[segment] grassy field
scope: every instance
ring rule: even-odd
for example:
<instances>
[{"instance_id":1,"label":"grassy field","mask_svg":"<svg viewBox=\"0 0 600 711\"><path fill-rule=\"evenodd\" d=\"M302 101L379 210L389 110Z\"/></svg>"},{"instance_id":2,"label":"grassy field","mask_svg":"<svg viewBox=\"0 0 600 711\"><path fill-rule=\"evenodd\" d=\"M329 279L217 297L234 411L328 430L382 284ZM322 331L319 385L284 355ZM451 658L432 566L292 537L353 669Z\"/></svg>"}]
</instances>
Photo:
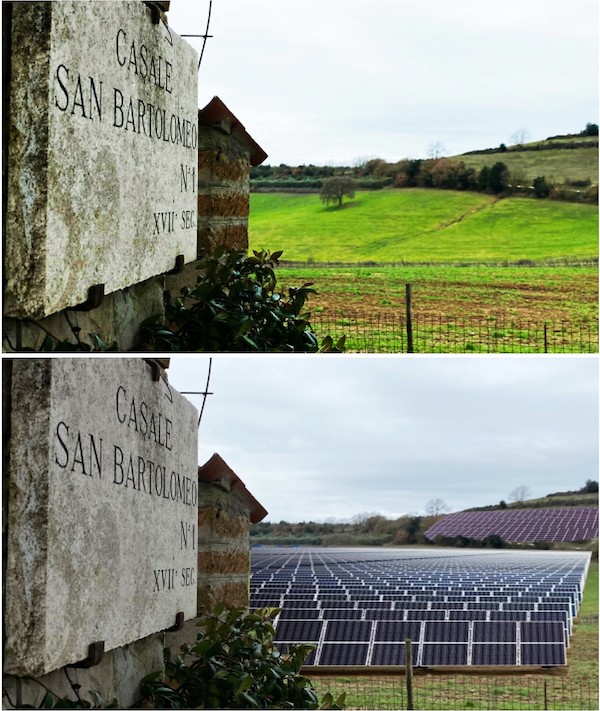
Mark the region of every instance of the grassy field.
<instances>
[{"instance_id":1,"label":"grassy field","mask_svg":"<svg viewBox=\"0 0 600 711\"><path fill-rule=\"evenodd\" d=\"M249 226L250 249L283 250L285 260L327 262L435 262L507 260L542 260L556 258L588 258L598 256L598 209L593 205L521 198L499 199L477 193L415 189L358 192L355 199L344 203L342 209L324 207L316 194L252 193Z\"/></svg>"},{"instance_id":2,"label":"grassy field","mask_svg":"<svg viewBox=\"0 0 600 711\"><path fill-rule=\"evenodd\" d=\"M317 335L347 336L348 352L407 352L407 331L398 321L405 313L405 285L411 283L416 352L550 352L585 353L598 351L598 266L573 266L574 260L598 260L598 209L593 205L515 198L499 200L487 194L411 189L361 192L342 209L324 208L316 194L255 194L251 195L250 248L283 250L283 259L300 262L303 266L278 268L280 288L314 282L318 293L308 301ZM524 261L538 266L505 266ZM371 261L373 266L358 266ZM330 266L338 261L343 267Z\"/></svg>"},{"instance_id":3,"label":"grassy field","mask_svg":"<svg viewBox=\"0 0 600 711\"><path fill-rule=\"evenodd\" d=\"M414 677L415 709L598 709L598 561L591 564L578 619L575 624L566 668L559 668L539 674L514 674L496 677L492 672L479 675L451 673L437 674L420 674ZM346 709L396 709L407 708L404 676L340 676L327 678L316 677L312 680L320 694L330 690L335 697L346 691Z\"/></svg>"}]
</instances>

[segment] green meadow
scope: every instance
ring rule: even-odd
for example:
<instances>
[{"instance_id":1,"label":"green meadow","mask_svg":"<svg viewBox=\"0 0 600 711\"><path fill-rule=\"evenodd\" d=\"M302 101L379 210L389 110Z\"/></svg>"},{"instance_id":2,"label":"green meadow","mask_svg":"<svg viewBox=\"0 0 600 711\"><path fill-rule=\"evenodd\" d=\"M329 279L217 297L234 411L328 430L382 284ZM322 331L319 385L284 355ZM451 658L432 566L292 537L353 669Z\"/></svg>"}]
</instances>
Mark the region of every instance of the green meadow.
<instances>
[{"instance_id":1,"label":"green meadow","mask_svg":"<svg viewBox=\"0 0 600 711\"><path fill-rule=\"evenodd\" d=\"M595 205L522 198L499 199L485 194L414 188L358 192L353 200L346 200L341 209L323 206L317 194L252 193L249 226L250 249L283 250L283 259L306 262L435 262L525 260L541 261L560 258L592 258L598 256L598 209Z\"/></svg>"}]
</instances>

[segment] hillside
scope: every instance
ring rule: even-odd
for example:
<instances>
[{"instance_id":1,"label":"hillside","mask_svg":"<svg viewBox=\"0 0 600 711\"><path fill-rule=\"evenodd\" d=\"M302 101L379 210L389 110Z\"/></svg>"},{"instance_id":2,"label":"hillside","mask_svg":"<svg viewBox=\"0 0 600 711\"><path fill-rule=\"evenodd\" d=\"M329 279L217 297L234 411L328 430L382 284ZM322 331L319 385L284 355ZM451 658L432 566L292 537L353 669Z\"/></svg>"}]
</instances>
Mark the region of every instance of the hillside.
<instances>
[{"instance_id":1,"label":"hillside","mask_svg":"<svg viewBox=\"0 0 600 711\"><path fill-rule=\"evenodd\" d=\"M353 166L309 165L290 166L283 164L278 166L262 165L253 167L251 173L251 190L264 192L285 191L318 192L326 178L334 176L353 177L359 189L380 189L384 187L432 187L489 192L498 192L482 185L480 171L485 166L490 168L500 161L508 170L506 185L515 193L525 195L533 194L532 186L535 178L544 176L553 198L597 203L598 169L599 161L597 124L589 124L581 133L547 138L541 141L473 150L446 158L442 152L437 157L421 158L405 158L391 163L383 158L372 158Z\"/></svg>"},{"instance_id":2,"label":"hillside","mask_svg":"<svg viewBox=\"0 0 600 711\"><path fill-rule=\"evenodd\" d=\"M457 161L463 161L466 166L478 170L497 161L504 162L510 173L512 185L531 185L535 177L544 176L549 183L571 186L573 190L584 189L589 185L598 185L598 137L570 136L509 147L506 151L492 150L475 151L451 157Z\"/></svg>"},{"instance_id":3,"label":"hillside","mask_svg":"<svg viewBox=\"0 0 600 711\"><path fill-rule=\"evenodd\" d=\"M486 511L499 510L503 508L510 509L562 508L569 507L598 507L598 493L568 492L559 492L535 499L530 499L519 502L507 503L505 507L498 504L484 507L477 507L465 510L468 511Z\"/></svg>"},{"instance_id":4,"label":"hillside","mask_svg":"<svg viewBox=\"0 0 600 711\"><path fill-rule=\"evenodd\" d=\"M436 262L514 260L547 260L555 258L593 258L598 256L598 211L595 205L523 198L498 199L493 196L474 192L410 188L358 192L354 200L344 203L342 209L324 207L316 194L251 194L249 228L250 249L283 250L285 260L309 262Z\"/></svg>"}]
</instances>

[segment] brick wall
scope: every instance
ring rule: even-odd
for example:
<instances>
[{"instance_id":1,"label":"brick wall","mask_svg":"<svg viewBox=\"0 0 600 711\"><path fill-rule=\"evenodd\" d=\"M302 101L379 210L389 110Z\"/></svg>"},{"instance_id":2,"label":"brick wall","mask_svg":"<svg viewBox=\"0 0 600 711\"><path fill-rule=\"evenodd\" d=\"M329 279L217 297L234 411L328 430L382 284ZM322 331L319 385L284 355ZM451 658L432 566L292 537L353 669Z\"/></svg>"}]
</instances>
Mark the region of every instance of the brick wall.
<instances>
[{"instance_id":1,"label":"brick wall","mask_svg":"<svg viewBox=\"0 0 600 711\"><path fill-rule=\"evenodd\" d=\"M267 512L248 491L239 477L229 467L219 455L215 454L199 471L198 556L198 614L207 613L218 603L245 608L249 606L250 541L249 531L251 524L263 519ZM173 652L178 652L182 644L196 641L197 632L196 620L185 622L183 630L166 634L166 643Z\"/></svg>"},{"instance_id":2,"label":"brick wall","mask_svg":"<svg viewBox=\"0 0 600 711\"><path fill-rule=\"evenodd\" d=\"M220 245L227 249L248 250L248 225L250 188L249 179L251 167L264 161L267 155L247 132L244 127L218 97L214 97L198 114L198 175L197 179L198 199L198 255L211 254ZM166 276L165 288L177 295L182 287L195 285L197 277L197 261L186 265L180 274Z\"/></svg>"}]
</instances>

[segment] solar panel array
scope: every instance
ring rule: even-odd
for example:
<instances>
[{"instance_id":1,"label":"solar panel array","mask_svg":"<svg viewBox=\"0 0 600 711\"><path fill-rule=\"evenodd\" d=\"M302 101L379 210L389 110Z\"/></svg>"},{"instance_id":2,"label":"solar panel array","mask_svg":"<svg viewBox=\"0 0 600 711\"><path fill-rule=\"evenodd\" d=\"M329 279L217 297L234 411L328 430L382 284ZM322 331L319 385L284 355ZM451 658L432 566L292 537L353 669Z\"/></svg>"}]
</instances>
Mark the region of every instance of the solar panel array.
<instances>
[{"instance_id":1,"label":"solar panel array","mask_svg":"<svg viewBox=\"0 0 600 711\"><path fill-rule=\"evenodd\" d=\"M565 666L573 622L579 608L590 558L590 553L507 551L498 552L482 551L472 552L394 549L296 549L260 548L254 550L251 580L251 607L281 607L275 622L275 641L284 652L290 644L311 643L316 647L305 663L323 666L384 666L405 664L405 639L411 638L414 666Z\"/></svg>"},{"instance_id":2,"label":"solar panel array","mask_svg":"<svg viewBox=\"0 0 600 711\"><path fill-rule=\"evenodd\" d=\"M463 536L481 540L492 534L501 536L505 540L511 542L534 542L538 541L559 542L587 541L598 537L598 508L578 508L527 509L508 509L492 511L480 511L462 512L448 515L425 532L425 536L432 541L438 536L450 537Z\"/></svg>"}]
</instances>

